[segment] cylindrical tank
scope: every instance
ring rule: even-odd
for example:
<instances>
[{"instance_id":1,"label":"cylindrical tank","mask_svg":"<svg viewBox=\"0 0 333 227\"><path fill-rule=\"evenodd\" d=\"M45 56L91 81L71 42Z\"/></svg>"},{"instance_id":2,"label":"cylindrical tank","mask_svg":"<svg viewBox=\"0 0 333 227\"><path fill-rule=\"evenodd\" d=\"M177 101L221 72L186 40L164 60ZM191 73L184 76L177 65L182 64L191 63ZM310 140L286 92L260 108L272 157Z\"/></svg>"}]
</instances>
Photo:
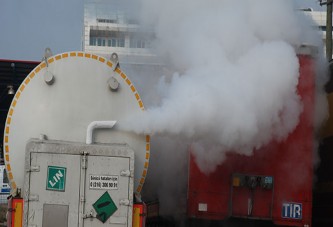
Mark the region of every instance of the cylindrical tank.
<instances>
[{"instance_id":1,"label":"cylindrical tank","mask_svg":"<svg viewBox=\"0 0 333 227\"><path fill-rule=\"evenodd\" d=\"M25 148L27 141L32 138L46 137L47 139L85 143L87 128L92 121L116 121L145 110L139 94L129 78L117 66L117 62L92 54L81 52L66 52L43 60L25 79L15 94L7 116L4 137L4 157L12 190L23 187L24 180ZM94 139L96 143L127 143L135 152L135 192L140 193L148 170L150 151L150 135L139 135L117 130L117 123L113 129L99 129L95 131Z\"/></svg>"}]
</instances>

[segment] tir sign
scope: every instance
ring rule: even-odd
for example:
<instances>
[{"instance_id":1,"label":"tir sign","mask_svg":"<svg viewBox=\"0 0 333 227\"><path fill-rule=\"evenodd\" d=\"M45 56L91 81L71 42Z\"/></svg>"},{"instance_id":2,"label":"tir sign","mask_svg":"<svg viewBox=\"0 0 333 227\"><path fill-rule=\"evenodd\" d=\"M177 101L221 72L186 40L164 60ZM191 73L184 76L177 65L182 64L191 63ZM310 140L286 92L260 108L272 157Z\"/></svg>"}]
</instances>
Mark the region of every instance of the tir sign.
<instances>
[{"instance_id":1,"label":"tir sign","mask_svg":"<svg viewBox=\"0 0 333 227\"><path fill-rule=\"evenodd\" d=\"M298 203L283 203L282 206L282 217L285 218L298 219L302 219L302 204Z\"/></svg>"},{"instance_id":2,"label":"tir sign","mask_svg":"<svg viewBox=\"0 0 333 227\"><path fill-rule=\"evenodd\" d=\"M47 185L46 189L48 190L59 191L65 191L66 173L66 169L65 167L49 166L48 165L47 178Z\"/></svg>"}]
</instances>

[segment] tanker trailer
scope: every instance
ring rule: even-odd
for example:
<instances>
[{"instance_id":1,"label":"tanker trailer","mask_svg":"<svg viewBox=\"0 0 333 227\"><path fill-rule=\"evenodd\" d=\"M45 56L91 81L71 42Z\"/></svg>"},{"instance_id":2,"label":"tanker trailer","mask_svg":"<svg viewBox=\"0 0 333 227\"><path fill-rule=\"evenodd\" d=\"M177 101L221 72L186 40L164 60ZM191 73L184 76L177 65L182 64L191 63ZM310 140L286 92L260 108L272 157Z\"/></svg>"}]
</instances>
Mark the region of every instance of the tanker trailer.
<instances>
[{"instance_id":1,"label":"tanker trailer","mask_svg":"<svg viewBox=\"0 0 333 227\"><path fill-rule=\"evenodd\" d=\"M215 223L211 226L217 226L222 222L228 219L232 222L241 222L244 226L255 220L255 226L295 226L310 227L312 220L312 194L313 174L314 128L313 124L314 118L315 76L315 61L314 56L316 49L310 46L301 46L297 51L300 66L297 90L302 102L303 110L299 117L298 125L283 142L273 141L261 148L253 151L253 155L247 156L230 152L226 155L226 159L214 172L207 176L199 168L192 153L190 151L188 197L188 209L189 226L203 226L208 223Z\"/></svg>"},{"instance_id":2,"label":"tanker trailer","mask_svg":"<svg viewBox=\"0 0 333 227\"><path fill-rule=\"evenodd\" d=\"M8 218L12 226L132 226L133 218L135 224L143 218L137 211L142 211L144 207L134 205L134 200L140 201L140 194L148 170L150 151L150 135L139 135L117 130L117 121L144 110L143 102L131 81L120 69L117 54L112 54L110 60L96 55L82 52L69 52L51 56L47 50L43 60L23 81L13 98L6 121L4 137L4 157L12 194Z\"/></svg>"}]
</instances>

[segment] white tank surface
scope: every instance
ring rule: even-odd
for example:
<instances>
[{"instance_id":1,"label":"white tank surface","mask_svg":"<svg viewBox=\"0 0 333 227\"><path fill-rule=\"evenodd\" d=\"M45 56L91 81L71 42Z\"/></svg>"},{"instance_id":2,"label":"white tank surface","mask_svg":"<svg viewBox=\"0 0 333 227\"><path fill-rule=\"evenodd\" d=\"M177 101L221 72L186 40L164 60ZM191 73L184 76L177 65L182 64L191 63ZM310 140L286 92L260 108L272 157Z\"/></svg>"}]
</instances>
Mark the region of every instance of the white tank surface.
<instances>
[{"instance_id":1,"label":"white tank surface","mask_svg":"<svg viewBox=\"0 0 333 227\"><path fill-rule=\"evenodd\" d=\"M82 52L68 52L47 58L43 61L28 75L19 88L14 97L7 117L4 136L5 161L12 190L23 187L24 181L25 146L30 138L41 138L45 135L47 139L85 143L87 138L87 128L94 121L115 121L120 120L127 116L145 110L142 101L136 89L129 78L117 66L117 56L113 55L112 61L96 55ZM112 129L95 129L92 142L99 143L127 143L135 152L135 167L134 192L140 193L148 170L150 151L150 135L138 135L117 130L117 122Z\"/></svg>"}]
</instances>

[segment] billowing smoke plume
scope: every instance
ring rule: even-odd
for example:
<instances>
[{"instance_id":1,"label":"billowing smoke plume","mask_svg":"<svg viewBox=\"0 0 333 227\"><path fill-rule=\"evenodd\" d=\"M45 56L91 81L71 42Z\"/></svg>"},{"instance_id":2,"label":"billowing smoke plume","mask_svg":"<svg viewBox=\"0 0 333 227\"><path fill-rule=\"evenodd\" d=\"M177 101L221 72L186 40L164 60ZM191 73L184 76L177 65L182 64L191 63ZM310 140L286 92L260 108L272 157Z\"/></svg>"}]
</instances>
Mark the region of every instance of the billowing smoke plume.
<instances>
[{"instance_id":1,"label":"billowing smoke plume","mask_svg":"<svg viewBox=\"0 0 333 227\"><path fill-rule=\"evenodd\" d=\"M222 0L172 0L168 1L142 0L143 21L155 28L156 38L155 46L159 54L167 58L173 68L179 69L171 78L162 77L159 84L161 100L160 105L148 107L137 122L138 115L119 124L123 129L141 133L160 134L186 138L193 141L192 147L199 167L207 173L214 171L215 167L222 162L226 151L232 151L250 155L254 148L259 148L273 140L283 140L296 126L303 106L296 90L299 76L299 65L297 57L297 47L304 43L321 46L320 38L311 28L310 20L296 11L291 1L278 0L246 0L242 1Z\"/></svg>"}]
</instances>

